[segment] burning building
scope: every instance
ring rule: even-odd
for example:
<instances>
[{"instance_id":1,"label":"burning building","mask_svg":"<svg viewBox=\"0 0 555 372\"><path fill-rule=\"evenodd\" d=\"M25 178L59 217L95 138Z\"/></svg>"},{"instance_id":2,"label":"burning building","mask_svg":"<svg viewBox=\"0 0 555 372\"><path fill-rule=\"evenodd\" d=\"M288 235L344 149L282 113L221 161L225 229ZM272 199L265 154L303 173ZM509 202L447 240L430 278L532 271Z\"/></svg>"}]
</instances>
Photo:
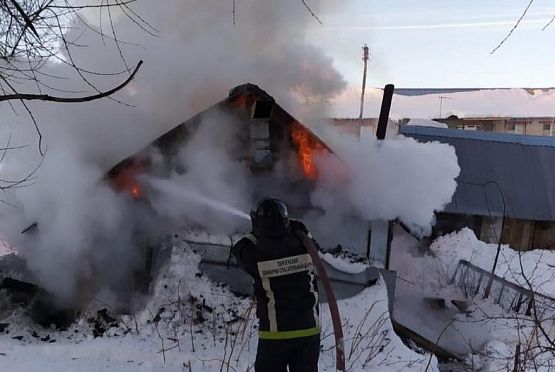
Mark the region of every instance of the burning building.
<instances>
[{"instance_id":1,"label":"burning building","mask_svg":"<svg viewBox=\"0 0 555 372\"><path fill-rule=\"evenodd\" d=\"M319 175L318 164L324 157L334 154L330 147L311 131L288 113L267 92L252 84L244 84L231 89L227 98L167 132L141 151L121 161L108 172L106 177L117 189L123 191L139 202L151 199L149 193L155 192L144 179L144 175L166 180L177 174L187 174L190 170L180 159L183 149L189 147L196 133L201 131L207 117L219 112L219 122L208 135L216 136L220 128L225 131L227 126L235 126L234 134L225 140L229 156L244 167L244 175L251 186L245 190L249 204L266 195L272 195L287 201L292 216L303 218L315 235L319 236L317 220L328 212L312 205L310 194L314 189ZM342 226L337 226L337 230L344 232L333 239L321 240L323 250L343 250L361 260L370 256L370 243L374 244L380 252L371 256L384 262L388 236L387 227L354 217L344 219ZM229 247L235 238L228 231L219 239L215 233L187 235L186 239L202 254L206 264L224 264L229 254ZM349 278L362 286L376 277L376 271L362 273L358 278ZM156 255L149 249L147 253L147 272L151 271ZM207 230L202 222L195 225L201 230ZM232 275L239 278L242 274L237 270ZM374 224L376 233L372 236L370 230ZM244 225L243 232L249 227Z\"/></svg>"},{"instance_id":2,"label":"burning building","mask_svg":"<svg viewBox=\"0 0 555 372\"><path fill-rule=\"evenodd\" d=\"M167 132L141 151L121 161L107 173L107 177L118 190L123 190L136 199L144 198L145 191L140 181L140 174L148 174L163 178L169 177L172 172L179 173L188 172L178 160L180 151L187 146L193 135L203 124L203 120L213 112L223 112L226 116L220 126L235 125L234 138L227 139L235 143L230 151L230 155L246 167L248 180L255 186L250 188L250 202L266 195L274 195L287 201L294 216L318 215L325 212L311 206L310 193L313 189L318 177L318 161L320 157L332 154L332 150L317 136L288 113L265 91L252 84L243 84L232 89L227 98ZM367 253L368 224L358 220L358 225L365 225L361 236L354 238L353 244L339 241L325 243L326 248L334 248L338 243L363 256Z\"/></svg>"},{"instance_id":3,"label":"burning building","mask_svg":"<svg viewBox=\"0 0 555 372\"><path fill-rule=\"evenodd\" d=\"M117 295L119 309L124 312L134 290L148 291L154 277L171 252L172 244L166 244L168 239L181 238L202 256L201 269L209 271L213 278L228 282L237 293L250 289L250 281L239 269L226 265L231 244L251 227L246 212L257 199L271 194L287 202L292 216L302 218L321 244L323 250L343 251L355 260L370 260L384 267L388 237L388 223L371 222L356 216L343 215L335 219L333 227L318 222L334 212L314 205L310 196L316 188L321 174L319 166L332 157L340 168L341 163L327 144L283 109L268 93L253 84L245 84L232 89L226 98L162 135L140 151L124 159L104 174L104 181L117 191L117 208L125 208L124 223L132 243L115 241L112 227L109 233L97 237L92 230L91 244L105 246L102 251L91 249L83 259L84 271L76 267L71 274L75 282L66 296L66 306L77 308L84 305L106 286ZM339 297L349 296L378 278L377 270L371 267L357 274L343 273L329 266L329 276L340 289ZM32 235L41 236L41 225L34 224L22 231L29 236L28 243L33 245ZM49 284L40 280L31 280L37 284ZM44 287L55 292L56 286ZM333 182L342 182L340 175Z\"/></svg>"},{"instance_id":4,"label":"burning building","mask_svg":"<svg viewBox=\"0 0 555 372\"><path fill-rule=\"evenodd\" d=\"M297 165L287 164L296 169L291 172L301 171L304 177L296 177L299 182L293 185L298 192L298 185L309 183L317 177L316 157L320 154L331 153L330 148L313 133L290 115L267 93L255 85L245 84L232 89L227 98L169 131L151 143L147 148L121 161L108 172L107 176L118 190L126 190L137 199L143 195L140 185L136 178L138 174L153 172L160 176L173 171L185 173L186 169L179 169L176 158L181 148L187 144L191 137L198 129L203 119L212 112L219 111L228 115L230 121L237 120L240 127L237 132L237 138L230 138L229 141L238 141L233 155L236 159L243 161L253 175L272 173L278 162L289 161L293 151L296 155ZM153 167L153 153L160 154L163 160ZM232 125L229 123L221 123L221 125Z\"/></svg>"}]
</instances>

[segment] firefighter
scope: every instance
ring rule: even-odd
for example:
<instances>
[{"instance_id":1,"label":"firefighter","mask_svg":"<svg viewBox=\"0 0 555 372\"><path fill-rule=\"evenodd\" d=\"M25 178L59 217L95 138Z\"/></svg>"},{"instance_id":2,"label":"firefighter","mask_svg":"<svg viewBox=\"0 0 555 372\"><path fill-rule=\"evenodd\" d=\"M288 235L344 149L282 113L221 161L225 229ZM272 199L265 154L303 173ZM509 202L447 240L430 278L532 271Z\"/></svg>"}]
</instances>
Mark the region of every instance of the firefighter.
<instances>
[{"instance_id":1,"label":"firefighter","mask_svg":"<svg viewBox=\"0 0 555 372\"><path fill-rule=\"evenodd\" d=\"M276 198L264 198L255 205L251 211L252 231L240 240L232 247L231 254L235 257L239 264L253 279L254 291L257 303L257 316L259 320L259 338L255 366L255 372L286 372L289 366L289 372L317 372L320 347L320 328L317 284L312 260L305 247L295 235L295 230L299 230L311 237L303 222L290 219L286 205Z\"/></svg>"}]
</instances>

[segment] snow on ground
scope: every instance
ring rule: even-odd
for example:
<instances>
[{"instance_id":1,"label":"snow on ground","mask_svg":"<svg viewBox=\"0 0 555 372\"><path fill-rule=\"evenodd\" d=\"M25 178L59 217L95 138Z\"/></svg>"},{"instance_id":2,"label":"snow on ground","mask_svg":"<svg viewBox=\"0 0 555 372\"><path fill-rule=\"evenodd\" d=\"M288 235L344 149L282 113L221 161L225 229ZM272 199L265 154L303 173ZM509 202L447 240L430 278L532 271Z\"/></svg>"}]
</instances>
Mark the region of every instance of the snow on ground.
<instances>
[{"instance_id":1,"label":"snow on ground","mask_svg":"<svg viewBox=\"0 0 555 372\"><path fill-rule=\"evenodd\" d=\"M65 331L41 328L29 321L23 311L17 309L0 321L9 324L0 339L0 371L12 372L89 371L250 371L255 358L257 338L257 324L254 304L250 298L241 298L234 295L224 286L212 282L198 271L199 256L190 250L187 243L175 242L170 262L160 272L153 290L153 294L135 314L122 317L100 337L93 338L91 325L86 319L95 315L93 307L75 324ZM389 320L386 286L381 282L375 286L367 288L355 297L339 302L345 336L345 348L348 371L376 371L425 370L430 360L430 370L437 370L437 360L427 355L421 355L406 347L396 335ZM321 306L322 330L322 350L319 367L321 371L335 371L335 355L331 321L326 303Z\"/></svg>"},{"instance_id":2,"label":"snow on ground","mask_svg":"<svg viewBox=\"0 0 555 372\"><path fill-rule=\"evenodd\" d=\"M319 252L321 258L327 263L333 267L343 272L353 274L357 274L363 272L368 268L368 264L363 262L352 262L352 260L342 258L334 255L330 253L325 253Z\"/></svg>"},{"instance_id":3,"label":"snow on ground","mask_svg":"<svg viewBox=\"0 0 555 372\"><path fill-rule=\"evenodd\" d=\"M465 299L459 288L449 285L449 280L452 276L459 261L463 259L488 271L492 268L497 248L497 244L489 244L479 241L470 229L464 230L435 239L427 253L417 250L417 240L397 230L392 245L392 263L398 274L395 308L395 318L434 342L439 337L441 346L460 355L467 354L467 361L472 370L491 371L512 370L516 345L521 342L523 351L527 346L533 348L547 343L529 317L505 311L490 298L484 299L478 297L469 300L469 307L464 311L460 310L449 301ZM496 274L510 281L527 287L522 272L532 281L534 289L549 295L554 295L553 270L555 263L555 252L538 250L518 253L507 246L501 246ZM537 370L548 371L554 366L550 352L534 357L539 366ZM446 308L438 308L437 304L424 298L442 298L446 300ZM552 320L544 324L546 331L555 334Z\"/></svg>"},{"instance_id":4,"label":"snow on ground","mask_svg":"<svg viewBox=\"0 0 555 372\"><path fill-rule=\"evenodd\" d=\"M506 245L502 244L495 274L523 287L528 288L526 280L530 280L535 291L555 298L555 252L547 250L517 251ZM488 244L478 240L472 230L466 228L458 232L436 239L430 247L431 252L439 259L444 269L449 273L453 273L459 260L463 259L488 271L492 270L498 244Z\"/></svg>"},{"instance_id":5,"label":"snow on ground","mask_svg":"<svg viewBox=\"0 0 555 372\"><path fill-rule=\"evenodd\" d=\"M13 247L5 240L4 240L1 231L0 233L0 256L6 255L15 252Z\"/></svg>"},{"instance_id":6,"label":"snow on ground","mask_svg":"<svg viewBox=\"0 0 555 372\"><path fill-rule=\"evenodd\" d=\"M478 240L472 230L465 228L460 231L437 238L431 245L429 249L431 255L421 256L415 255L416 241L406 234L398 234L395 238L393 244L393 251L396 257L394 261L395 268L399 270L401 278L417 282L426 295L436 295L446 287L454 272L460 260L465 260L487 271L491 271L497 251L497 244L489 244ZM555 298L555 252L546 250L516 251L506 245L501 245L500 252L495 274L527 289L526 279L530 279L535 291Z\"/></svg>"},{"instance_id":7,"label":"snow on ground","mask_svg":"<svg viewBox=\"0 0 555 372\"><path fill-rule=\"evenodd\" d=\"M476 299L468 319L482 325L486 331L481 334L487 336L481 351L474 359L480 359L483 369L489 371L512 369L516 346L521 342L523 351L529 348L535 349L548 346L549 342L532 322L530 317L520 316L516 317L514 313L502 310L499 306L494 305L492 299ZM517 251L506 245L501 245L498 263L495 271L496 275L525 288L530 288L534 291L555 298L555 252L547 250ZM492 270L497 250L497 244L487 244L477 239L472 230L464 228L459 232L438 238L431 246L430 250L441 262L443 269L450 273L454 272L457 260L463 259L488 271ZM555 369L552 352L531 351L530 359L534 359L534 364L529 360L529 370L540 371L550 371ZM539 318L543 329L548 333L551 340L555 340L554 324L552 319Z\"/></svg>"},{"instance_id":8,"label":"snow on ground","mask_svg":"<svg viewBox=\"0 0 555 372\"><path fill-rule=\"evenodd\" d=\"M12 253L13 253L12 247L8 245L8 244L4 242L0 242L0 256L6 255Z\"/></svg>"}]
</instances>

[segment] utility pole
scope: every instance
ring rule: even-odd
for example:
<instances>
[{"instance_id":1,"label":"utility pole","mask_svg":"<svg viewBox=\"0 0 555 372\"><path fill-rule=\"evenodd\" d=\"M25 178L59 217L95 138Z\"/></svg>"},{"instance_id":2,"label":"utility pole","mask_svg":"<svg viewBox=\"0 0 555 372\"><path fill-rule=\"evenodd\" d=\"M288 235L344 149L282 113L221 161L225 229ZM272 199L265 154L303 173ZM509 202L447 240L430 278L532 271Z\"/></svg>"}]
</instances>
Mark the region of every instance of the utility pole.
<instances>
[{"instance_id":1,"label":"utility pole","mask_svg":"<svg viewBox=\"0 0 555 372\"><path fill-rule=\"evenodd\" d=\"M367 71L367 63L369 59L369 48L366 43L363 48L362 46L363 52L363 57L362 59L364 63L363 77L362 86L361 100L360 109L359 119L362 119L363 115L364 98L365 92L366 81Z\"/></svg>"},{"instance_id":2,"label":"utility pole","mask_svg":"<svg viewBox=\"0 0 555 372\"><path fill-rule=\"evenodd\" d=\"M442 103L444 99L452 99L451 97L441 96L439 96L440 103L439 118L442 118Z\"/></svg>"}]
</instances>

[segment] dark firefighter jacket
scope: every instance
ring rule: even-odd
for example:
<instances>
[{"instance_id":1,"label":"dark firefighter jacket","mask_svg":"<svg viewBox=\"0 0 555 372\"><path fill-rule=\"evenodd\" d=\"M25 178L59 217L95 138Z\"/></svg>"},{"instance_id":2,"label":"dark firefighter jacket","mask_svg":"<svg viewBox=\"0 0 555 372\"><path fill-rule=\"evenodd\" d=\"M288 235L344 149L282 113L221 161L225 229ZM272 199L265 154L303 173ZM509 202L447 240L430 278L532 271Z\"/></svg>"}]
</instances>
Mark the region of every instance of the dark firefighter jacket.
<instances>
[{"instance_id":1,"label":"dark firefighter jacket","mask_svg":"<svg viewBox=\"0 0 555 372\"><path fill-rule=\"evenodd\" d=\"M291 231L281 238L274 239L262 238L249 234L237 242L232 248L231 254L237 259L240 266L254 279L254 291L257 301L257 315L259 319L259 338L264 339L290 339L317 335L320 331L318 299L318 290L312 260L306 249ZM291 230L298 229L309 235L307 228L301 222L291 220Z\"/></svg>"}]
</instances>

